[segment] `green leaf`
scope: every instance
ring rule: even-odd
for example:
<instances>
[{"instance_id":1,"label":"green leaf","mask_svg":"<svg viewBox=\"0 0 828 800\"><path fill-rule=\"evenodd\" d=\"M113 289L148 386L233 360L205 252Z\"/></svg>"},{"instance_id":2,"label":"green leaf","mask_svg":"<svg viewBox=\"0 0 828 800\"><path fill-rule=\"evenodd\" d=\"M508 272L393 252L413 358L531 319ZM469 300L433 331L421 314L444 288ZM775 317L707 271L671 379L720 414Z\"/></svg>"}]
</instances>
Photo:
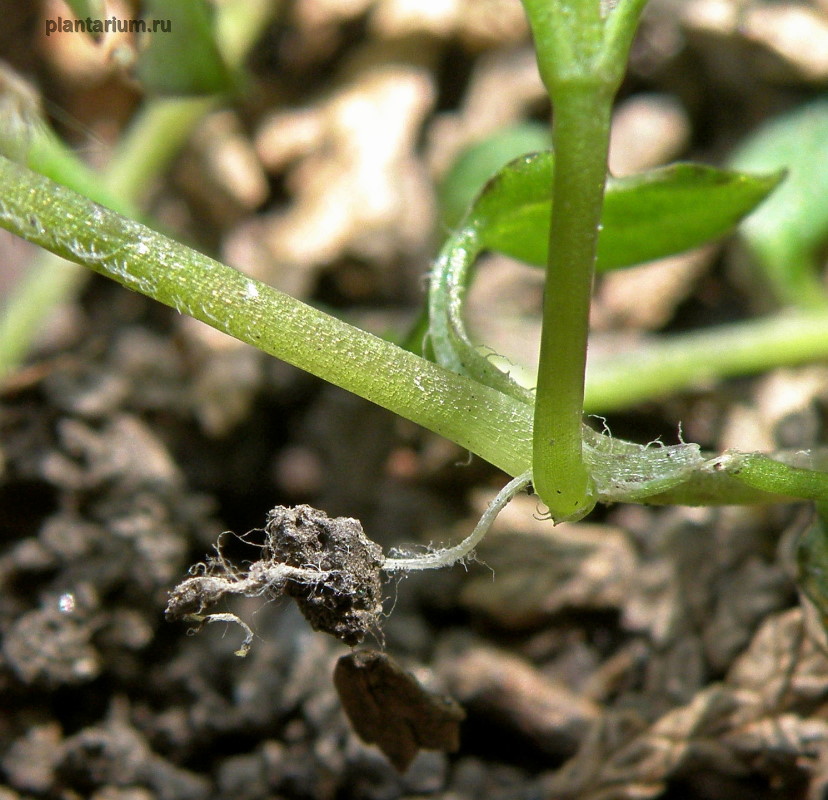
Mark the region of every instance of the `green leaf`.
<instances>
[{"instance_id":1,"label":"green leaf","mask_svg":"<svg viewBox=\"0 0 828 800\"><path fill-rule=\"evenodd\" d=\"M604 271L650 261L687 250L727 234L771 192L782 178L781 174L751 175L692 164L678 164L637 175L608 180L596 269ZM470 214L469 221L479 229L484 247L502 252L531 264L540 266L546 263L551 206L550 193L553 165L551 151L523 157L509 164L484 188Z\"/></svg>"},{"instance_id":2,"label":"green leaf","mask_svg":"<svg viewBox=\"0 0 828 800\"><path fill-rule=\"evenodd\" d=\"M496 250L539 266L546 264L551 203L550 197L553 163L551 151L522 156L503 168L485 187L462 224L446 242L432 270L429 295L429 340L437 363L530 404L534 396L491 362L467 334L462 312L467 291L474 274L474 263L482 250ZM689 164L681 164L609 182L604 207L603 226L598 249L598 268L605 270L636 264L685 250L728 232L778 184L782 175L755 176Z\"/></svg>"},{"instance_id":3,"label":"green leaf","mask_svg":"<svg viewBox=\"0 0 828 800\"><path fill-rule=\"evenodd\" d=\"M778 192L741 226L741 232L781 302L804 305L825 304L826 296L818 276L817 251L828 239L828 101L820 100L803 106L761 127L732 158L731 163L737 169L768 171L786 168L789 176Z\"/></svg>"},{"instance_id":4,"label":"green leaf","mask_svg":"<svg viewBox=\"0 0 828 800\"><path fill-rule=\"evenodd\" d=\"M144 34L136 72L138 78L147 90L161 94L188 95L203 95L224 93L234 89L233 76L222 57L214 37L212 8L206 0L177 0L171 3L166 0L145 0L143 17L149 29ZM158 28L153 30L153 25L161 22Z\"/></svg>"},{"instance_id":5,"label":"green leaf","mask_svg":"<svg viewBox=\"0 0 828 800\"><path fill-rule=\"evenodd\" d=\"M551 141L548 126L534 122L525 122L497 132L487 138L468 147L461 152L440 184L438 191L443 225L450 230L455 228L460 224L474 201L489 179L512 160L525 153L548 148Z\"/></svg>"},{"instance_id":6,"label":"green leaf","mask_svg":"<svg viewBox=\"0 0 828 800\"><path fill-rule=\"evenodd\" d=\"M84 21L88 18L94 20L103 20L106 16L106 9L103 0L67 0L67 4L76 18ZM93 38L97 40L102 38L102 34L89 31L89 35Z\"/></svg>"},{"instance_id":7,"label":"green leaf","mask_svg":"<svg viewBox=\"0 0 828 800\"><path fill-rule=\"evenodd\" d=\"M727 234L771 193L784 177L781 172L762 175L727 171L697 164L677 164L638 175L609 180L603 216L603 230L599 240L597 269L607 270L652 260L690 249Z\"/></svg>"}]
</instances>

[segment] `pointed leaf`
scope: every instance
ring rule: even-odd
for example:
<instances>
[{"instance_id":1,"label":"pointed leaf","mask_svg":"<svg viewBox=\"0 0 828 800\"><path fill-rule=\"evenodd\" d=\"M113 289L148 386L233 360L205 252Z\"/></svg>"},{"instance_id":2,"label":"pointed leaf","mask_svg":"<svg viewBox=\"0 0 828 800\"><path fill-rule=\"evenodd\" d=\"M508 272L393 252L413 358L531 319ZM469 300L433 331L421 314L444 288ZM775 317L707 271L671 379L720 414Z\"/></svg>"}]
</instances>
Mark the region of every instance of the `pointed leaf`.
<instances>
[{"instance_id":1,"label":"pointed leaf","mask_svg":"<svg viewBox=\"0 0 828 800\"><path fill-rule=\"evenodd\" d=\"M553 162L552 154L548 151L522 156L503 168L484 188L462 224L446 242L432 270L429 295L429 339L436 362L529 404L532 394L489 360L467 335L462 309L474 274L474 263L483 249L497 250L536 265L546 264ZM609 180L598 252L598 268L605 270L627 266L678 253L726 233L780 182L782 175L756 176L689 164L681 164L630 177Z\"/></svg>"},{"instance_id":2,"label":"pointed leaf","mask_svg":"<svg viewBox=\"0 0 828 800\"><path fill-rule=\"evenodd\" d=\"M726 235L748 214L752 212L783 179L783 172L761 175L728 171L702 165L683 163L620 179L609 179L603 217L603 228L598 247L598 269L607 270L661 258L693 248Z\"/></svg>"},{"instance_id":3,"label":"pointed leaf","mask_svg":"<svg viewBox=\"0 0 828 800\"><path fill-rule=\"evenodd\" d=\"M597 269L604 271L649 261L684 251L726 234L747 214L755 208L781 180L781 175L751 175L692 164L677 164L638 175L608 180L603 217L603 228L599 242ZM546 260L551 202L550 198L553 164L552 153L547 151L522 157L511 163L489 182L479 197L467 221L479 229L485 247L502 252L531 264L544 265Z\"/></svg>"},{"instance_id":4,"label":"pointed leaf","mask_svg":"<svg viewBox=\"0 0 828 800\"><path fill-rule=\"evenodd\" d=\"M460 224L476 198L489 180L508 163L525 153L548 148L551 142L549 127L537 122L525 122L497 132L483 140L475 143L461 151L439 186L439 196L442 222L449 231Z\"/></svg>"}]
</instances>

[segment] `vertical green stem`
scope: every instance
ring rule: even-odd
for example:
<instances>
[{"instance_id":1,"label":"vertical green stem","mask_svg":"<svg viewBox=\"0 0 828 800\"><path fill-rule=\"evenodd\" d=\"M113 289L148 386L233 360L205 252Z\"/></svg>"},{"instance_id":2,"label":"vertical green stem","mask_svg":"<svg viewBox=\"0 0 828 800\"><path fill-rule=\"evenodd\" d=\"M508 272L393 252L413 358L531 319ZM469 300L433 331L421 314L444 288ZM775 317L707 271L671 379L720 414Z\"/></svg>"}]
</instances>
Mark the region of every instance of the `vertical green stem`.
<instances>
[{"instance_id":1,"label":"vertical green stem","mask_svg":"<svg viewBox=\"0 0 828 800\"><path fill-rule=\"evenodd\" d=\"M622 79L631 42L646 0L522 0L533 33L540 72L554 106L553 143L555 154L553 202L540 359L533 430L533 485L555 520L576 519L587 513L595 503L593 482L582 456L582 421L589 308L605 183L612 101Z\"/></svg>"},{"instance_id":2,"label":"vertical green stem","mask_svg":"<svg viewBox=\"0 0 828 800\"><path fill-rule=\"evenodd\" d=\"M544 302L543 326L534 420L533 449L534 487L556 520L579 518L589 511L595 503L592 481L582 457L582 423L585 369L591 293L605 182L613 92L600 82L578 82L559 87L554 97L553 143L555 158L550 246Z\"/></svg>"}]
</instances>

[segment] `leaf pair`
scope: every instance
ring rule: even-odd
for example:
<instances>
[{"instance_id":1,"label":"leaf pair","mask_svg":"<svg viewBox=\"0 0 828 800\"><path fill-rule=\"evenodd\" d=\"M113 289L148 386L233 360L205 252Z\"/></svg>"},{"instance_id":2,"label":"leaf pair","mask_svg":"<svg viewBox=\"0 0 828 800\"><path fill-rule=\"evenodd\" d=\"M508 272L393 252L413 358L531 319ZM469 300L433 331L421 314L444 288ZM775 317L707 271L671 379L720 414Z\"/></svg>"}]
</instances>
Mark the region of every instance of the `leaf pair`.
<instances>
[{"instance_id":1,"label":"leaf pair","mask_svg":"<svg viewBox=\"0 0 828 800\"><path fill-rule=\"evenodd\" d=\"M554 160L550 151L520 157L503 168L487 183L456 232L449 238L434 266L429 299L429 338L437 362L531 405L533 394L496 367L469 338L463 322L463 304L476 259L483 250L495 250L539 266L546 262L551 204L550 198ZM598 251L598 270L607 271L675 254L727 234L780 183L784 174L752 175L690 164L680 164L634 176L608 180ZM715 458L704 457L697 445L639 445L600 434L583 425L584 456L602 501L688 502L688 497L701 497L703 502L755 502L758 497L799 497L818 500L828 495L828 476L814 470L815 465L809 457L797 466L756 454L729 453Z\"/></svg>"},{"instance_id":2,"label":"leaf pair","mask_svg":"<svg viewBox=\"0 0 828 800\"><path fill-rule=\"evenodd\" d=\"M781 173L760 176L722 170L702 165L682 163L623 178L608 177L599 242L596 269L606 271L654 260L687 250L728 233L776 187L782 178ZM485 248L501 252L531 264L544 266L547 259L550 217L552 212L550 197L554 160L552 153L548 151L524 157L513 162L490 181L471 210L470 221L482 228L482 241Z\"/></svg>"},{"instance_id":3,"label":"leaf pair","mask_svg":"<svg viewBox=\"0 0 828 800\"><path fill-rule=\"evenodd\" d=\"M470 340L463 321L463 303L477 257L485 250L497 251L539 267L547 264L554 158L551 150L519 157L502 168L483 188L460 225L445 244L432 273L429 301L429 338L437 362L529 403L532 396L491 363ZM659 259L691 248L727 234L779 184L783 174L753 175L684 163L628 177L608 179L596 265L601 272Z\"/></svg>"}]
</instances>

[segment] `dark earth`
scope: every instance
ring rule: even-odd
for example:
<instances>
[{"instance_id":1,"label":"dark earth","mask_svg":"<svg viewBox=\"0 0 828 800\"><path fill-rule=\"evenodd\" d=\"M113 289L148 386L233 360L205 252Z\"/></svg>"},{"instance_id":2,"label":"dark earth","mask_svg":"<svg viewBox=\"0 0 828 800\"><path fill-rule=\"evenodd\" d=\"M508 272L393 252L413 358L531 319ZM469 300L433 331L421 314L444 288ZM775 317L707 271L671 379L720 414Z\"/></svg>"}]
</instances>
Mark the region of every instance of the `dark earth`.
<instances>
[{"instance_id":1,"label":"dark earth","mask_svg":"<svg viewBox=\"0 0 828 800\"><path fill-rule=\"evenodd\" d=\"M31 354L0 392L0 800L391 800L435 797L450 800L818 799L828 797L828 651L821 620L796 589L795 540L811 519L808 508L600 508L581 524L550 526L534 498L518 496L479 550L477 563L403 578L381 577L376 568L392 547L457 541L508 478L429 433L95 276L49 316ZM146 211L181 239L371 330L403 337L423 303L423 280L440 238L432 188L462 147L516 121L548 119L517 0L421 4L296 0L284 3L250 55L253 90L230 109L207 117L169 169L147 189ZM680 158L719 163L755 125L822 92L828 77L757 34L706 23L710 2L653 0L619 99L633 147L615 149L617 172ZM687 439L708 448L805 448L823 442L828 414L828 371L820 364L712 384L607 417L612 433L639 441ZM769 302L735 241L680 261L647 304L628 276L603 279L596 289L594 348L612 346L644 331L667 334L759 315ZM100 65L72 73L79 58L43 41L42 20L63 7L3 2L0 56L42 91L54 124L92 163L102 162L139 102L136 87ZM536 274L491 258L475 286L475 330L499 352L532 351L540 292ZM389 74L420 95L389 94L394 107L350 130L341 166L335 101L378 88ZM382 170L397 199L368 220L363 185L379 146L349 163L350 144L372 142L373 124L393 152ZM11 292L35 254L12 236L1 235L0 294ZM342 175L348 219L319 227L314 185L336 193ZM228 141L250 156L250 165L223 177L210 158ZM814 36L828 24L828 6L806 3ZM360 546L361 586L342 565L354 541ZM298 118L314 118L322 130L299 145ZM768 397L795 396L783 414L769 411ZM788 8L792 3L748 2L741 11ZM643 118L656 121L652 142L634 125ZM305 237L288 247L289 232L302 229Z\"/></svg>"}]
</instances>

